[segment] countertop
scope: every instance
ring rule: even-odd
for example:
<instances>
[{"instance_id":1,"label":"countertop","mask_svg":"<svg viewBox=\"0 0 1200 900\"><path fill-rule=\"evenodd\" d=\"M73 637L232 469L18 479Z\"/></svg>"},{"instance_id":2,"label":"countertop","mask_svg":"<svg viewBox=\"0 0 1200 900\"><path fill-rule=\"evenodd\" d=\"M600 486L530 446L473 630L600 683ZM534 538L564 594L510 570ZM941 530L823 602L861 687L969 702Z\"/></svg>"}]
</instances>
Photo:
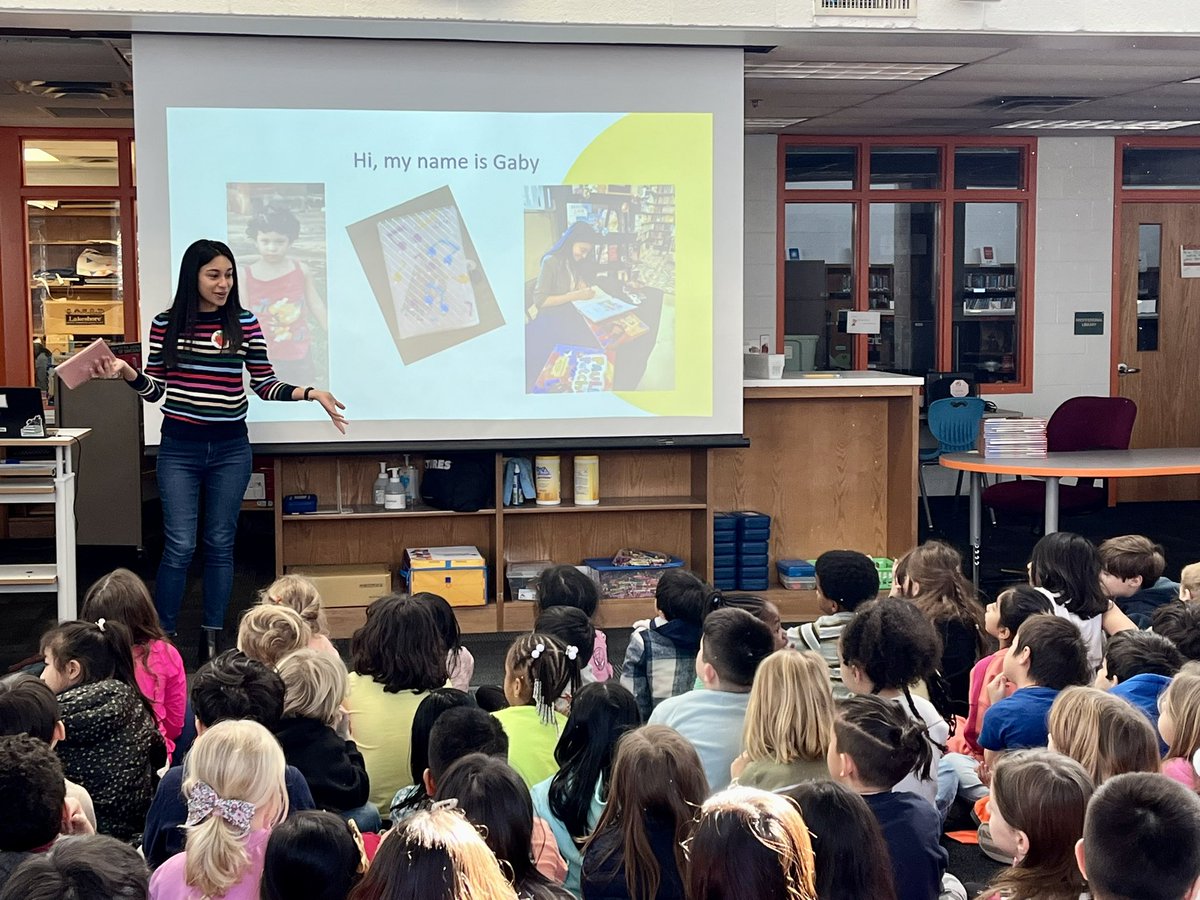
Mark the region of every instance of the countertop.
<instances>
[{"instance_id":1,"label":"countertop","mask_svg":"<svg viewBox=\"0 0 1200 900\"><path fill-rule=\"evenodd\" d=\"M915 377L868 370L862 371L817 372L786 372L781 379L744 379L743 384L744 388L822 388L924 386L924 379Z\"/></svg>"}]
</instances>

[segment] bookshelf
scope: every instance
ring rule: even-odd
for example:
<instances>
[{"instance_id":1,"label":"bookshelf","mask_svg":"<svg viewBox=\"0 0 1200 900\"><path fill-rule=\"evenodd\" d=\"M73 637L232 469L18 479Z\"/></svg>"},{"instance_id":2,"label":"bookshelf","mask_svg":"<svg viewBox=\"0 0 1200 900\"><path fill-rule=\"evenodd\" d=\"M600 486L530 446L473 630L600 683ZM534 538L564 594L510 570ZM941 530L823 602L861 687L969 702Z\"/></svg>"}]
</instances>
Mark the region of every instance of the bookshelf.
<instances>
[{"instance_id":1,"label":"bookshelf","mask_svg":"<svg viewBox=\"0 0 1200 900\"><path fill-rule=\"evenodd\" d=\"M1019 315L1018 277L1015 264L981 265L963 265L953 316L953 369L974 372L977 381L985 383L1006 382L1016 380L1016 347Z\"/></svg>"}]
</instances>

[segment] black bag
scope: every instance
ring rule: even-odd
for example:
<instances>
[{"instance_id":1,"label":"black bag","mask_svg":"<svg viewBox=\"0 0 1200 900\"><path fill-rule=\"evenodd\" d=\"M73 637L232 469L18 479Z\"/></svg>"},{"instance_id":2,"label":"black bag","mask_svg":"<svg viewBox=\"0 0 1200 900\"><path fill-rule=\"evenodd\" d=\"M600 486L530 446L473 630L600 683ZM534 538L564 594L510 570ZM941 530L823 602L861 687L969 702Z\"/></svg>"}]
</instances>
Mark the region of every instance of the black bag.
<instances>
[{"instance_id":1,"label":"black bag","mask_svg":"<svg viewBox=\"0 0 1200 900\"><path fill-rule=\"evenodd\" d=\"M446 453L426 457L420 489L423 502L433 508L459 512L473 512L492 505L495 481L494 455L485 453Z\"/></svg>"}]
</instances>

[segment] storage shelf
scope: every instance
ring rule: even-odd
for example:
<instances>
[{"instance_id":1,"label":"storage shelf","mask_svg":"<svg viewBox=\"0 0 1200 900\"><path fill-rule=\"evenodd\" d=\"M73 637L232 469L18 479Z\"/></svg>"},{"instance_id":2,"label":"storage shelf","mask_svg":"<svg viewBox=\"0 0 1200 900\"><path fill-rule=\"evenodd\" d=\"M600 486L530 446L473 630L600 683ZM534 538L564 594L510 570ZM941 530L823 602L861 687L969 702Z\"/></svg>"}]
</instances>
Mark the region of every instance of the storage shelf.
<instances>
[{"instance_id":1,"label":"storage shelf","mask_svg":"<svg viewBox=\"0 0 1200 900\"><path fill-rule=\"evenodd\" d=\"M557 506L540 506L531 503L517 507L505 507L503 511L504 515L552 513L640 512L660 510L704 510L707 504L700 498L684 496L650 496L646 497L601 498L599 505L577 505L571 500L565 499Z\"/></svg>"},{"instance_id":2,"label":"storage shelf","mask_svg":"<svg viewBox=\"0 0 1200 900\"><path fill-rule=\"evenodd\" d=\"M495 508L487 508L469 512L459 512L422 507L412 509L400 510L359 510L343 512L333 509L319 509L313 513L285 514L281 517L285 523L357 519L385 519L398 518L495 516L496 512Z\"/></svg>"},{"instance_id":3,"label":"storage shelf","mask_svg":"<svg viewBox=\"0 0 1200 900\"><path fill-rule=\"evenodd\" d=\"M43 591L54 591L57 587L57 567L53 564L43 564L27 565L14 564L10 565L0 565L0 590Z\"/></svg>"},{"instance_id":4,"label":"storage shelf","mask_svg":"<svg viewBox=\"0 0 1200 900\"><path fill-rule=\"evenodd\" d=\"M11 477L53 477L55 473L55 467L48 463L22 462L8 462L0 464L0 478Z\"/></svg>"}]
</instances>

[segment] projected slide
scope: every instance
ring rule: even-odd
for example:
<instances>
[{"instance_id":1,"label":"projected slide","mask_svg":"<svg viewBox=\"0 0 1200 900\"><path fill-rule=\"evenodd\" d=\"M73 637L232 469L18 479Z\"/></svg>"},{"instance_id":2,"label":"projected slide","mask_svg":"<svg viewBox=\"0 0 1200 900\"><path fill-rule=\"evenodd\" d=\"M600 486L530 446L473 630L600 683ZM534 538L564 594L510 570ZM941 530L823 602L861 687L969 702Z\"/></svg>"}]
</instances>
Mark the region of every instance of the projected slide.
<instances>
[{"instance_id":1,"label":"projected slide","mask_svg":"<svg viewBox=\"0 0 1200 900\"><path fill-rule=\"evenodd\" d=\"M703 420L714 415L713 117L711 113L545 113L300 109L202 109L168 106L165 115L172 260L199 236L226 238L237 256L241 302L260 319L278 375L290 383L328 385L347 406L355 437L395 433L395 423L408 421L557 423L609 419L647 423L643 434L670 429L651 418ZM315 415L306 404L250 403L250 423L303 423ZM237 140L211 141L214 120ZM160 298L144 297L149 314L161 309Z\"/></svg>"}]
</instances>

